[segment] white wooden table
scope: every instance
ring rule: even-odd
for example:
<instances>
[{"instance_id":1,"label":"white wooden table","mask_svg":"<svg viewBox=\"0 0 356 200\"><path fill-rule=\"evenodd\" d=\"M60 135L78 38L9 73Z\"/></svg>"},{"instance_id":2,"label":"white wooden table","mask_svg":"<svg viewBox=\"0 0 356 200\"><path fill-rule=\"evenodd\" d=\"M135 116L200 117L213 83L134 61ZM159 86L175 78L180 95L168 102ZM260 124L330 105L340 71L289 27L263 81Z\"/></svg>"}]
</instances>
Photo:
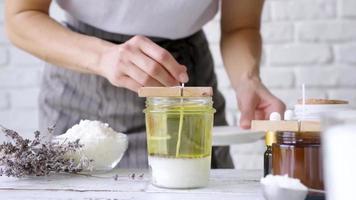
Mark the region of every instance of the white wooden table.
<instances>
[{"instance_id":1,"label":"white wooden table","mask_svg":"<svg viewBox=\"0 0 356 200\"><path fill-rule=\"evenodd\" d=\"M79 175L54 175L47 177L38 177L17 179L17 178L0 177L0 199L19 199L40 200L44 199L57 200L84 199L82 200L129 200L142 199L146 200L151 199L170 199L168 200L182 199L186 200L193 199L220 200L238 200L242 199L251 200L263 199L259 182L262 172L249 170L212 170L210 180L209 186L205 188L186 190L175 190L158 188L150 184L150 174L144 170L127 170L119 169L113 172L105 174L97 174L96 177L90 177ZM112 177L118 173L118 180L116 181ZM135 172L135 178L130 177ZM144 173L143 178L138 176Z\"/></svg>"}]
</instances>

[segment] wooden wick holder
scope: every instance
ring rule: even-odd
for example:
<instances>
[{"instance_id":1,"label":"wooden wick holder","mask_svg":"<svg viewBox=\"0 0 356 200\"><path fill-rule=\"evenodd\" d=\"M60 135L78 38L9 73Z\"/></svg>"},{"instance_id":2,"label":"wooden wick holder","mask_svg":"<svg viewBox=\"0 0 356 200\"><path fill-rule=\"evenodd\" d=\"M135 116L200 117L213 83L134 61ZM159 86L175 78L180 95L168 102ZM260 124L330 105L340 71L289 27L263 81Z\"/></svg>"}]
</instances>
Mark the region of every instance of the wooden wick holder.
<instances>
[{"instance_id":1,"label":"wooden wick holder","mask_svg":"<svg viewBox=\"0 0 356 200\"><path fill-rule=\"evenodd\" d=\"M319 121L298 121L294 120L288 121L281 121L261 120L253 120L251 124L251 128L252 130L261 131L283 131L304 132L320 132L321 130L321 126Z\"/></svg>"},{"instance_id":2,"label":"wooden wick holder","mask_svg":"<svg viewBox=\"0 0 356 200\"><path fill-rule=\"evenodd\" d=\"M179 87L141 87L138 92L139 97L208 97L213 95L213 92L212 87L181 87L177 86Z\"/></svg>"}]
</instances>

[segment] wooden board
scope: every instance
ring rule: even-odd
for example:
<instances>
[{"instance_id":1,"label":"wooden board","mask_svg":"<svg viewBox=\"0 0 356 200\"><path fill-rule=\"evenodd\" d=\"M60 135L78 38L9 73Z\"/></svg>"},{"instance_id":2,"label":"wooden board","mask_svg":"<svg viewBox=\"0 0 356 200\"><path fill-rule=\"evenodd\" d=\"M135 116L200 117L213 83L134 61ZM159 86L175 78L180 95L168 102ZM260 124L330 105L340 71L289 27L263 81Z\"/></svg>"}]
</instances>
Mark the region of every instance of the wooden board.
<instances>
[{"instance_id":1,"label":"wooden board","mask_svg":"<svg viewBox=\"0 0 356 200\"><path fill-rule=\"evenodd\" d=\"M213 95L213 91L211 87L143 87L139 89L138 93L139 97L181 97L179 96L188 97L202 97L211 96Z\"/></svg>"}]
</instances>

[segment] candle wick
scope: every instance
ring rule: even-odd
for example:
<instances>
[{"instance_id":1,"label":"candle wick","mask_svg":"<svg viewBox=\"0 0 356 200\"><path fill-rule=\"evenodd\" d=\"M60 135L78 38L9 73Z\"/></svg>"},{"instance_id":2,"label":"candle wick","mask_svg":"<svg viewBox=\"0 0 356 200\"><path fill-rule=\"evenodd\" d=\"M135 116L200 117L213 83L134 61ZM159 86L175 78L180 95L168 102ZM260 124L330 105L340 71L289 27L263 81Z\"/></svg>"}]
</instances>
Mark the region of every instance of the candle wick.
<instances>
[{"instance_id":1,"label":"candle wick","mask_svg":"<svg viewBox=\"0 0 356 200\"><path fill-rule=\"evenodd\" d=\"M183 97L183 93L184 83L181 83L181 87L180 92L181 97Z\"/></svg>"},{"instance_id":2,"label":"candle wick","mask_svg":"<svg viewBox=\"0 0 356 200\"><path fill-rule=\"evenodd\" d=\"M305 85L303 82L302 87L302 120L303 120L305 116L304 117L305 113L305 100L306 102L305 98L306 100L305 95L306 97L305 90Z\"/></svg>"},{"instance_id":3,"label":"candle wick","mask_svg":"<svg viewBox=\"0 0 356 200\"><path fill-rule=\"evenodd\" d=\"M182 99L181 97L180 102L181 103L180 112L179 122L178 131L178 135L176 147L176 156L178 159L180 150L181 142L181 136L183 128L183 116L184 118L183 113L183 93L184 83L181 83L181 87L180 90Z\"/></svg>"}]
</instances>

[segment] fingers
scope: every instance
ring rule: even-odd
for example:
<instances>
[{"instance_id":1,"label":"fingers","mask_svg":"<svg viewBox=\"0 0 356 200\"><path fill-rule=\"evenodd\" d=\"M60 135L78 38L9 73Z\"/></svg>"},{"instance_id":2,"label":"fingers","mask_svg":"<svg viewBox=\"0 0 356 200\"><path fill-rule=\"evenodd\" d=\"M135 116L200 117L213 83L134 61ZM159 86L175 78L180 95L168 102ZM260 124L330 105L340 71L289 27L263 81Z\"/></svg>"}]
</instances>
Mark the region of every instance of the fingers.
<instances>
[{"instance_id":1,"label":"fingers","mask_svg":"<svg viewBox=\"0 0 356 200\"><path fill-rule=\"evenodd\" d=\"M244 129L249 129L251 125L251 121L255 118L255 112L257 103L257 99L254 93L245 93L245 94L241 96L238 100L240 112L241 112L240 121L240 127Z\"/></svg>"},{"instance_id":2,"label":"fingers","mask_svg":"<svg viewBox=\"0 0 356 200\"><path fill-rule=\"evenodd\" d=\"M151 76L140 69L139 67L132 63L129 63L125 65L124 70L125 73L136 82L143 86L158 86L156 87L164 86L161 83L156 80Z\"/></svg>"},{"instance_id":3,"label":"fingers","mask_svg":"<svg viewBox=\"0 0 356 200\"><path fill-rule=\"evenodd\" d=\"M143 53L157 62L173 76L177 81L185 83L188 82L188 76L186 71L187 71L186 67L178 63L174 58L169 52L153 42L147 38L142 36L135 36L132 40L131 42L139 46Z\"/></svg>"},{"instance_id":4,"label":"fingers","mask_svg":"<svg viewBox=\"0 0 356 200\"><path fill-rule=\"evenodd\" d=\"M264 119L267 120L268 120L271 113L274 112L278 112L283 118L286 108L285 104L271 93L265 88L261 93L260 95L262 99L261 108L263 110L265 114Z\"/></svg>"},{"instance_id":5,"label":"fingers","mask_svg":"<svg viewBox=\"0 0 356 200\"><path fill-rule=\"evenodd\" d=\"M124 87L132 91L137 93L139 88L143 87L142 86L142 85L138 83L138 82L131 78L127 76L120 76L122 77L118 78L116 82L113 82L113 84L119 87Z\"/></svg>"},{"instance_id":6,"label":"fingers","mask_svg":"<svg viewBox=\"0 0 356 200\"><path fill-rule=\"evenodd\" d=\"M136 51L131 54L132 58L132 62L144 72L160 83L159 85L155 84L155 85L160 86L175 86L179 84L179 83L173 76L168 73L162 65L149 57L140 51Z\"/></svg>"},{"instance_id":7,"label":"fingers","mask_svg":"<svg viewBox=\"0 0 356 200\"><path fill-rule=\"evenodd\" d=\"M137 91L139 87L146 86L176 86L181 82L188 82L188 77L185 66L179 64L170 53L145 37L141 36L136 36L123 44L122 44L111 47L104 51L100 57L99 65L101 70L100 74L108 79L115 86L128 88L133 91Z\"/></svg>"},{"instance_id":8,"label":"fingers","mask_svg":"<svg viewBox=\"0 0 356 200\"><path fill-rule=\"evenodd\" d=\"M251 126L251 122L254 118L255 114L253 109L251 109L249 110L241 111L240 126L241 128L245 129L249 129Z\"/></svg>"},{"instance_id":9,"label":"fingers","mask_svg":"<svg viewBox=\"0 0 356 200\"><path fill-rule=\"evenodd\" d=\"M255 83L252 83L252 87L247 81L246 84L242 86L239 90L238 96L238 100L239 108L241 112L240 122L240 126L245 129L251 127L251 121L255 119L260 120L264 119L267 120L269 119L269 115L273 112L278 112L283 116L286 107L282 101L277 98L271 93L268 90L263 84L259 82Z\"/></svg>"},{"instance_id":10,"label":"fingers","mask_svg":"<svg viewBox=\"0 0 356 200\"><path fill-rule=\"evenodd\" d=\"M266 116L265 114L265 120L268 120L271 113L274 112L278 112L282 117L283 118L285 110L286 110L286 107L284 103L275 97L272 100L271 98L271 102L267 108L266 106L265 112Z\"/></svg>"},{"instance_id":11,"label":"fingers","mask_svg":"<svg viewBox=\"0 0 356 200\"><path fill-rule=\"evenodd\" d=\"M256 110L255 112L254 119L257 120L264 120L265 118L265 114L263 110Z\"/></svg>"}]
</instances>

